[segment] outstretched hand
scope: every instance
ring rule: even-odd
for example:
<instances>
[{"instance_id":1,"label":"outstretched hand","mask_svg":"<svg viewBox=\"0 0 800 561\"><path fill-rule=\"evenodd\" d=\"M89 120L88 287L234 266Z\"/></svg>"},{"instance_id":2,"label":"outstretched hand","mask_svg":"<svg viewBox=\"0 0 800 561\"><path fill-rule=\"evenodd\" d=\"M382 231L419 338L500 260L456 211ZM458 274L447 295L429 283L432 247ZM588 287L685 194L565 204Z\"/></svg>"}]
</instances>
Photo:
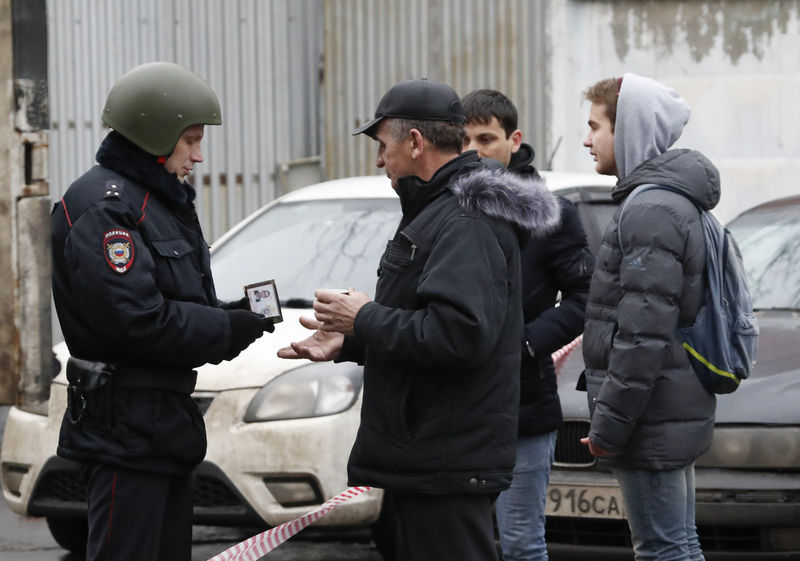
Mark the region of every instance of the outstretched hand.
<instances>
[{"instance_id":1,"label":"outstretched hand","mask_svg":"<svg viewBox=\"0 0 800 561\"><path fill-rule=\"evenodd\" d=\"M588 446L591 454L596 457L607 457L616 455L616 452L611 452L600 447L591 442L590 438L588 436L580 439L581 443Z\"/></svg>"},{"instance_id":2,"label":"outstretched hand","mask_svg":"<svg viewBox=\"0 0 800 561\"><path fill-rule=\"evenodd\" d=\"M289 359L299 359L304 358L316 362L333 360L339 356L344 340L344 335L340 333L323 331L320 328L322 323L312 318L301 316L299 321L304 328L315 330L313 334L301 341L290 343L290 346L279 349L277 353L277 357Z\"/></svg>"}]
</instances>

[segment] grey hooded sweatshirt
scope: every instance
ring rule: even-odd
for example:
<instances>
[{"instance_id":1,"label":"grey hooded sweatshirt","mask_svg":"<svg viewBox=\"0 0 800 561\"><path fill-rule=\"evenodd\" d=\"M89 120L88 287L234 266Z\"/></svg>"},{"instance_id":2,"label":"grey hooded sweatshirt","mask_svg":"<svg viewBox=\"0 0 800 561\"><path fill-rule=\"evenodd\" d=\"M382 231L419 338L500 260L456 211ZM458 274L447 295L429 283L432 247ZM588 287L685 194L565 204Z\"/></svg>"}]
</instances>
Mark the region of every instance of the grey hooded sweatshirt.
<instances>
[{"instance_id":1,"label":"grey hooded sweatshirt","mask_svg":"<svg viewBox=\"0 0 800 561\"><path fill-rule=\"evenodd\" d=\"M615 155L620 178L611 196L622 201L636 186L646 183L666 184L683 192L686 196L663 190L651 190L637 195L627 206L620 226L619 211L605 232L598 254L587 306L583 348L591 422L590 438L594 444L618 454L608 461L627 468L660 470L678 469L691 463L711 446L716 398L703 389L675 335L677 327L692 324L702 299L705 248L700 214L688 197L710 211L720 198L719 170L701 153L686 149L669 150L688 120L690 109L674 90L650 79L625 73L618 102L615 129ZM622 249L617 232L621 227Z\"/></svg>"}]
</instances>

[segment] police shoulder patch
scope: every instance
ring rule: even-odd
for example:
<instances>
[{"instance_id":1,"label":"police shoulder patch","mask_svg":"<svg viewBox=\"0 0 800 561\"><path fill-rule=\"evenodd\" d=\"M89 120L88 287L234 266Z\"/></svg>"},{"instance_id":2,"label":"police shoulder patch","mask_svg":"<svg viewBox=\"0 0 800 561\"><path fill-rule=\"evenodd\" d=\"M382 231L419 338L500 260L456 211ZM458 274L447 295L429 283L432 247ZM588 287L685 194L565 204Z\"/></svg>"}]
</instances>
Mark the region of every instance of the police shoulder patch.
<instances>
[{"instance_id":1,"label":"police shoulder patch","mask_svg":"<svg viewBox=\"0 0 800 561\"><path fill-rule=\"evenodd\" d=\"M105 232L103 238L103 247L106 260L110 267L116 272L121 274L126 272L131 268L134 258L134 246L132 238L128 231L121 229L115 229Z\"/></svg>"}]
</instances>

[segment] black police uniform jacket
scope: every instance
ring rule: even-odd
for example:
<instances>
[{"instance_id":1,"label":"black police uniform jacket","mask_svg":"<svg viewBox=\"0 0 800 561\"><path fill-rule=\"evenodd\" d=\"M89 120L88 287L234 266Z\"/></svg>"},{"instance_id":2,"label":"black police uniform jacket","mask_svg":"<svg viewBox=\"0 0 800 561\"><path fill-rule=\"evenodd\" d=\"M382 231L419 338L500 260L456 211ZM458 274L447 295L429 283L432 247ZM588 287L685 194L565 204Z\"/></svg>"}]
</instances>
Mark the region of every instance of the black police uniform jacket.
<instances>
[{"instance_id":1,"label":"black police uniform jacket","mask_svg":"<svg viewBox=\"0 0 800 561\"><path fill-rule=\"evenodd\" d=\"M75 426L66 414L60 433L58 455L75 460L101 462L146 471L177 474L192 469L206 454L206 436L202 416L190 395L195 374L192 369L208 362L220 362L227 356L230 344L230 321L217 300L209 264L209 253L193 205L194 189L167 172L155 157L144 152L116 132L111 132L98 149L96 165L71 185L52 211L53 295L62 330L71 355L81 359L113 363L119 367L119 379L136 382L137 373L170 385L185 386L183 391L134 387L114 387L110 416L88 416Z\"/></svg>"},{"instance_id":2,"label":"black police uniform jacket","mask_svg":"<svg viewBox=\"0 0 800 561\"><path fill-rule=\"evenodd\" d=\"M563 197L557 197L561 208L561 217L557 228L542 238L534 238L522 246L521 259L525 340L531 347L523 346L520 379L520 395L519 434L529 436L557 430L564 423L557 387L557 378L551 355L583 333L584 315L594 262L577 209L573 204ZM518 151L512 155L508 170L521 176L539 179L540 175L532 164L534 152L530 145L523 143ZM560 292L560 304L554 306Z\"/></svg>"},{"instance_id":3,"label":"black police uniform jacket","mask_svg":"<svg viewBox=\"0 0 800 561\"><path fill-rule=\"evenodd\" d=\"M374 486L394 491L440 494L496 493L509 485L514 464L519 398L519 375L522 320L519 242L535 231L545 232L558 222L558 203L540 182L527 181L481 161L472 150L442 166L427 183L412 175L399 179L397 189L404 212L395 237L390 241L380 262L375 300L362 307L355 320L353 336L346 338L339 360L364 360L364 389L361 422L348 464L349 484Z\"/></svg>"}]
</instances>

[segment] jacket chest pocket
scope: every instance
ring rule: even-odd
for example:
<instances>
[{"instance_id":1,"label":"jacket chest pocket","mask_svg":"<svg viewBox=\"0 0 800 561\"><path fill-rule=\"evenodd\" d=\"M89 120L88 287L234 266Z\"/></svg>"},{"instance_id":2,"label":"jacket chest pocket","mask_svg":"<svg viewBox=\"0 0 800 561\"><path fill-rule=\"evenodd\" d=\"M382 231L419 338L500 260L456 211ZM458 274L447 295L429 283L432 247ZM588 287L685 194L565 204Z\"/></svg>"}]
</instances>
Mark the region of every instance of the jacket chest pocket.
<instances>
[{"instance_id":1,"label":"jacket chest pocket","mask_svg":"<svg viewBox=\"0 0 800 561\"><path fill-rule=\"evenodd\" d=\"M401 234L394 239L389 241L380 262L376 292L376 297L391 286L393 302L396 298L405 301L416 293L417 282L430 253L429 244L419 243Z\"/></svg>"},{"instance_id":2,"label":"jacket chest pocket","mask_svg":"<svg viewBox=\"0 0 800 561\"><path fill-rule=\"evenodd\" d=\"M196 301L203 298L205 292L203 288L203 276L196 264L195 248L186 240L182 238L154 241L150 242L154 251L153 256L156 268L156 281L164 296L172 299Z\"/></svg>"}]
</instances>

